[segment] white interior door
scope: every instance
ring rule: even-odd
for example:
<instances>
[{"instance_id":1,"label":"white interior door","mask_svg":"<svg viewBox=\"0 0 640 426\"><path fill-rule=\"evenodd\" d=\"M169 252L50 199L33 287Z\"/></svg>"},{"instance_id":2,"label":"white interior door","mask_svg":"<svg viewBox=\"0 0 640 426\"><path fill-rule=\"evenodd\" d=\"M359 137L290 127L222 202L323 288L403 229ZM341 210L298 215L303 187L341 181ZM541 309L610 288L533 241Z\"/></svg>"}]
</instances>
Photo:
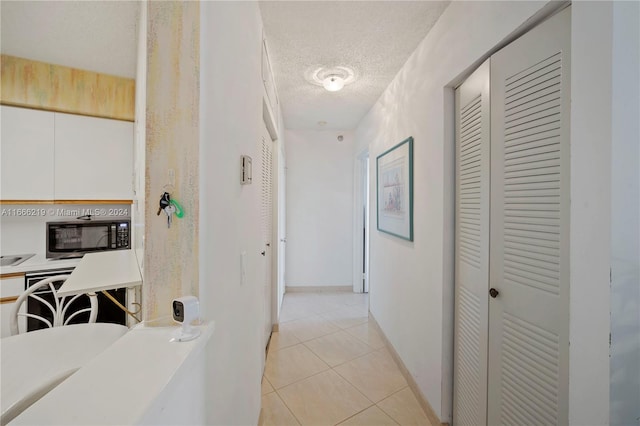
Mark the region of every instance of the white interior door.
<instances>
[{"instance_id":1,"label":"white interior door","mask_svg":"<svg viewBox=\"0 0 640 426\"><path fill-rule=\"evenodd\" d=\"M457 425L482 425L487 423L487 376L488 328L489 248L490 165L490 63L487 59L456 91L456 231L455 238L456 254L455 258L456 278L455 284L454 391L453 421Z\"/></svg>"},{"instance_id":2,"label":"white interior door","mask_svg":"<svg viewBox=\"0 0 640 426\"><path fill-rule=\"evenodd\" d=\"M277 209L278 213L278 256L277 279L277 304L279 310L281 308L285 290L285 278L286 256L286 157L284 144L281 143L278 152L278 205Z\"/></svg>"},{"instance_id":3,"label":"white interior door","mask_svg":"<svg viewBox=\"0 0 640 426\"><path fill-rule=\"evenodd\" d=\"M363 183L364 188L363 207L364 234L363 243L363 262L364 272L363 270L364 284L363 289L364 293L369 293L369 246L370 224L369 218L370 216L369 200L370 201L369 193L370 189L370 161L368 151L363 161L365 170L363 178L364 182Z\"/></svg>"},{"instance_id":4,"label":"white interior door","mask_svg":"<svg viewBox=\"0 0 640 426\"><path fill-rule=\"evenodd\" d=\"M494 293L490 299L488 424L568 424L569 233L569 202L570 28L570 8L567 8L493 55L491 59L491 118L492 122L490 280Z\"/></svg>"},{"instance_id":5,"label":"white interior door","mask_svg":"<svg viewBox=\"0 0 640 426\"><path fill-rule=\"evenodd\" d=\"M369 201L370 181L369 153L367 149L355 156L354 165L354 213L353 268L353 293L369 293L369 218L370 214Z\"/></svg>"},{"instance_id":6,"label":"white interior door","mask_svg":"<svg viewBox=\"0 0 640 426\"><path fill-rule=\"evenodd\" d=\"M260 189L261 187L261 216L263 244L261 253L263 260L262 264L264 273L262 290L263 292L264 348L268 344L273 325L272 318L272 303L273 299L272 280L272 248L271 250L273 235L273 143L270 135L266 127L263 122L260 148L261 158Z\"/></svg>"}]
</instances>

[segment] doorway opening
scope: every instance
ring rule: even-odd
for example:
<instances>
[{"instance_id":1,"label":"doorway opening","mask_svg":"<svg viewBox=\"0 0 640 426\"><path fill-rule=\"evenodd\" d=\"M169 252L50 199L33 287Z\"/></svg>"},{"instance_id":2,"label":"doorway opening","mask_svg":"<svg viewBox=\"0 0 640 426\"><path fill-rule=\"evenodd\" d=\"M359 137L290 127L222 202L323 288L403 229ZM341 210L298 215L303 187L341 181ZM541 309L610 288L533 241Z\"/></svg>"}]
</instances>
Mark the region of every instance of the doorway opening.
<instances>
[{"instance_id":1,"label":"doorway opening","mask_svg":"<svg viewBox=\"0 0 640 426\"><path fill-rule=\"evenodd\" d=\"M358 155L356 159L355 170L355 207L354 209L355 215L354 262L354 268L353 291L356 293L369 293L369 222L370 210L369 206L370 196L370 170L369 153L366 149Z\"/></svg>"}]
</instances>

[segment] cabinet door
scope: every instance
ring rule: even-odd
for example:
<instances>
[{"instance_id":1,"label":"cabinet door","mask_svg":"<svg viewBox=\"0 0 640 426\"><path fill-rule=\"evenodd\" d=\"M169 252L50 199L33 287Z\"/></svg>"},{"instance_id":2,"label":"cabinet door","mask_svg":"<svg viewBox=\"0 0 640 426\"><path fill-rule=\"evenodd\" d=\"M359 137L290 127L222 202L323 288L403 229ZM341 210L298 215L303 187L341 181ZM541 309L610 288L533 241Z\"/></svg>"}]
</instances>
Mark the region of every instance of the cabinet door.
<instances>
[{"instance_id":1,"label":"cabinet door","mask_svg":"<svg viewBox=\"0 0 640 426\"><path fill-rule=\"evenodd\" d=\"M55 198L61 200L67 199L86 200L103 200L132 199L133 141L133 123L115 120L56 113L55 118Z\"/></svg>"},{"instance_id":2,"label":"cabinet door","mask_svg":"<svg viewBox=\"0 0 640 426\"><path fill-rule=\"evenodd\" d=\"M25 285L25 280L24 276L18 276L20 277L7 278L0 280L0 338L11 336L10 327L10 321L12 310L15 304L15 299L24 291ZM19 317L19 330L25 330L26 322L26 317ZM26 302L22 307L21 312L26 312Z\"/></svg>"},{"instance_id":3,"label":"cabinet door","mask_svg":"<svg viewBox=\"0 0 640 426\"><path fill-rule=\"evenodd\" d=\"M53 182L54 172L54 113L22 108L2 106L1 111L0 188L1 188L0 199L5 200L52 200L54 195L54 186Z\"/></svg>"}]
</instances>

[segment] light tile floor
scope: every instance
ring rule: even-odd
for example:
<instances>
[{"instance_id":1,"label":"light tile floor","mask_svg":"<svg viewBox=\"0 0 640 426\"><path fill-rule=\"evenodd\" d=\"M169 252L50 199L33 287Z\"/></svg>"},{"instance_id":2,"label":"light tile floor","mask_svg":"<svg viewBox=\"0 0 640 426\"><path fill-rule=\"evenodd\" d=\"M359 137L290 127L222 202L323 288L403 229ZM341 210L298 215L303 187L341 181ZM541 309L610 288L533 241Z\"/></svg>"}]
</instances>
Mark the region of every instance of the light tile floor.
<instances>
[{"instance_id":1,"label":"light tile floor","mask_svg":"<svg viewBox=\"0 0 640 426\"><path fill-rule=\"evenodd\" d=\"M326 426L337 425L358 425L365 426L388 425L430 425L429 421L387 349L382 338L368 320L368 295L348 293L287 293L284 298L279 329L272 336L262 384L262 426L310 425Z\"/></svg>"}]
</instances>

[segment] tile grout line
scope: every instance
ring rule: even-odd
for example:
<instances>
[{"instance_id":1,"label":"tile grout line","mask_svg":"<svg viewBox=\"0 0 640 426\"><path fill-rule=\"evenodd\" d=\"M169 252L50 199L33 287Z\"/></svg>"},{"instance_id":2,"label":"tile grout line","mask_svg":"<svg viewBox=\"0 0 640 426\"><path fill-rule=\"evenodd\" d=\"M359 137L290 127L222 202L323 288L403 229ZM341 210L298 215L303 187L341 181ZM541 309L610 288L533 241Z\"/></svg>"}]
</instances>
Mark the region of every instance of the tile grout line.
<instances>
[{"instance_id":1,"label":"tile grout line","mask_svg":"<svg viewBox=\"0 0 640 426\"><path fill-rule=\"evenodd\" d=\"M361 411L360 412L364 411L372 406L376 405L376 402L367 397L363 392L346 378L344 377L337 371L333 368L331 368L337 375L338 377L343 379L346 383L353 387L365 400L370 401L372 405L369 406ZM354 416L352 416L345 419L341 420L340 424L341 423ZM355 415L359 413L354 414Z\"/></svg>"},{"instance_id":2,"label":"tile grout line","mask_svg":"<svg viewBox=\"0 0 640 426\"><path fill-rule=\"evenodd\" d=\"M274 392L276 390L272 383L270 382L264 373L263 374L263 379L264 381L265 379L270 386L272 390L273 388L272 392ZM271 393L270 391L269 393Z\"/></svg>"},{"instance_id":3,"label":"tile grout line","mask_svg":"<svg viewBox=\"0 0 640 426\"><path fill-rule=\"evenodd\" d=\"M381 328L374 316L370 313L371 322L376 330L383 340L385 345L382 349L386 349L403 376L423 412L426 416L431 425L443 426L448 424L446 423L441 423L430 404L420 389L417 383L409 371L394 347Z\"/></svg>"},{"instance_id":4,"label":"tile grout line","mask_svg":"<svg viewBox=\"0 0 640 426\"><path fill-rule=\"evenodd\" d=\"M376 404L375 403L371 403L373 404L356 413L344 419L343 419L334 425L334 426L338 426L343 423L369 409L372 407L376 406Z\"/></svg>"},{"instance_id":5,"label":"tile grout line","mask_svg":"<svg viewBox=\"0 0 640 426\"><path fill-rule=\"evenodd\" d=\"M411 387L408 385L386 397L382 400L377 403L376 402L376 406L394 421L400 425L401 424L399 420L395 418L392 414L388 412L381 406L378 404L380 403L407 389L409 389L412 393ZM430 425L432 425L432 423L426 413L424 413L427 418L428 422L429 420ZM418 404L419 407L422 408L419 403Z\"/></svg>"},{"instance_id":6,"label":"tile grout line","mask_svg":"<svg viewBox=\"0 0 640 426\"><path fill-rule=\"evenodd\" d=\"M363 411L376 405L376 403L372 401L365 395L355 386L345 378L332 368L330 368L314 374L305 378L284 386L278 389L274 389L274 391L282 401L288 409L296 419L301 426L302 423L295 415L293 411L287 404L285 400L279 392L281 390L292 385L296 384L324 373L328 371L332 370L341 378L350 385L364 398L372 404L354 415L356 415ZM338 424L343 422L354 416L351 416L341 420Z\"/></svg>"},{"instance_id":7,"label":"tile grout line","mask_svg":"<svg viewBox=\"0 0 640 426\"><path fill-rule=\"evenodd\" d=\"M284 388L297 383L325 372L331 369L332 369L332 367L328 365L325 361L320 358L302 343L298 343L301 345L305 346L306 350L307 349L323 363L327 366L327 368L321 371L312 374L303 378L296 380L295 381L282 386L280 388L276 388L272 383L272 386L276 392L277 391ZM262 376L266 377L264 374Z\"/></svg>"},{"instance_id":8,"label":"tile grout line","mask_svg":"<svg viewBox=\"0 0 640 426\"><path fill-rule=\"evenodd\" d=\"M305 342L302 343L310 350L310 351L324 362L328 364L331 369L338 367L355 360L359 358L370 354L378 350L374 348L367 344L367 343L360 341L359 342L363 344L369 348L369 351L363 354L357 356L353 358L347 360L341 363L334 366L329 365L324 359L320 358L320 355L315 352L312 348L306 345L306 343L312 341L312 340ZM318 338L318 339L329 336L330 335L325 335L327 336L322 336ZM336 332L335 334L339 333L340 332ZM355 337L350 335L349 335L351 337ZM317 339L312 339L315 340Z\"/></svg>"},{"instance_id":9,"label":"tile grout line","mask_svg":"<svg viewBox=\"0 0 640 426\"><path fill-rule=\"evenodd\" d=\"M273 391L275 392L278 397L282 402L289 412L294 418L297 421L298 425L302 426L302 422L298 418L293 411L287 404L283 397L279 394L278 390Z\"/></svg>"},{"instance_id":10,"label":"tile grout line","mask_svg":"<svg viewBox=\"0 0 640 426\"><path fill-rule=\"evenodd\" d=\"M384 397L379 401L374 401L367 396L363 394L361 390L353 383L346 377L344 376L338 371L333 368L332 367L337 374L360 392L367 399L372 401L374 405L376 405L380 402L384 400L408 386L408 385L399 390L395 391L394 391L390 394ZM352 362L356 360L367 356L372 354L374 352L370 352L370 353L361 357L356 358L348 362ZM342 364L343 365L347 363Z\"/></svg>"},{"instance_id":11,"label":"tile grout line","mask_svg":"<svg viewBox=\"0 0 640 426\"><path fill-rule=\"evenodd\" d=\"M284 331L299 341L290 345L276 348L271 346L268 353L277 352L300 345L321 361L326 368L321 371L299 379L277 388L271 382L264 373L263 378L270 385L273 391L263 395L264 396L274 393L297 422L303 424L286 402L280 393L283 389L332 370L337 378L341 379L371 404L355 413L339 421L340 424L375 406L395 423L394 418L360 391L361 390L345 377L339 373L336 369L346 364L376 353L382 351L386 347L376 347L370 344L368 339L363 339L348 331L366 324L369 329L370 312L361 322L344 327L326 316L341 311L346 312L347 320L358 320L362 310L361 299L350 304L340 301L339 307L293 319L279 323L282 325L315 317L322 323L326 323L336 328L336 330L306 340L302 339L293 331ZM367 348L367 352L333 366L320 357L307 343L326 337L345 332L349 339L362 344ZM391 393L380 400L381 402L406 388L406 386L401 389ZM288 303L287 308L295 309L293 303ZM353 313L353 319L348 315ZM305 299L301 303L308 303ZM330 301L326 303L334 303ZM280 329L280 333L284 330Z\"/></svg>"}]
</instances>

